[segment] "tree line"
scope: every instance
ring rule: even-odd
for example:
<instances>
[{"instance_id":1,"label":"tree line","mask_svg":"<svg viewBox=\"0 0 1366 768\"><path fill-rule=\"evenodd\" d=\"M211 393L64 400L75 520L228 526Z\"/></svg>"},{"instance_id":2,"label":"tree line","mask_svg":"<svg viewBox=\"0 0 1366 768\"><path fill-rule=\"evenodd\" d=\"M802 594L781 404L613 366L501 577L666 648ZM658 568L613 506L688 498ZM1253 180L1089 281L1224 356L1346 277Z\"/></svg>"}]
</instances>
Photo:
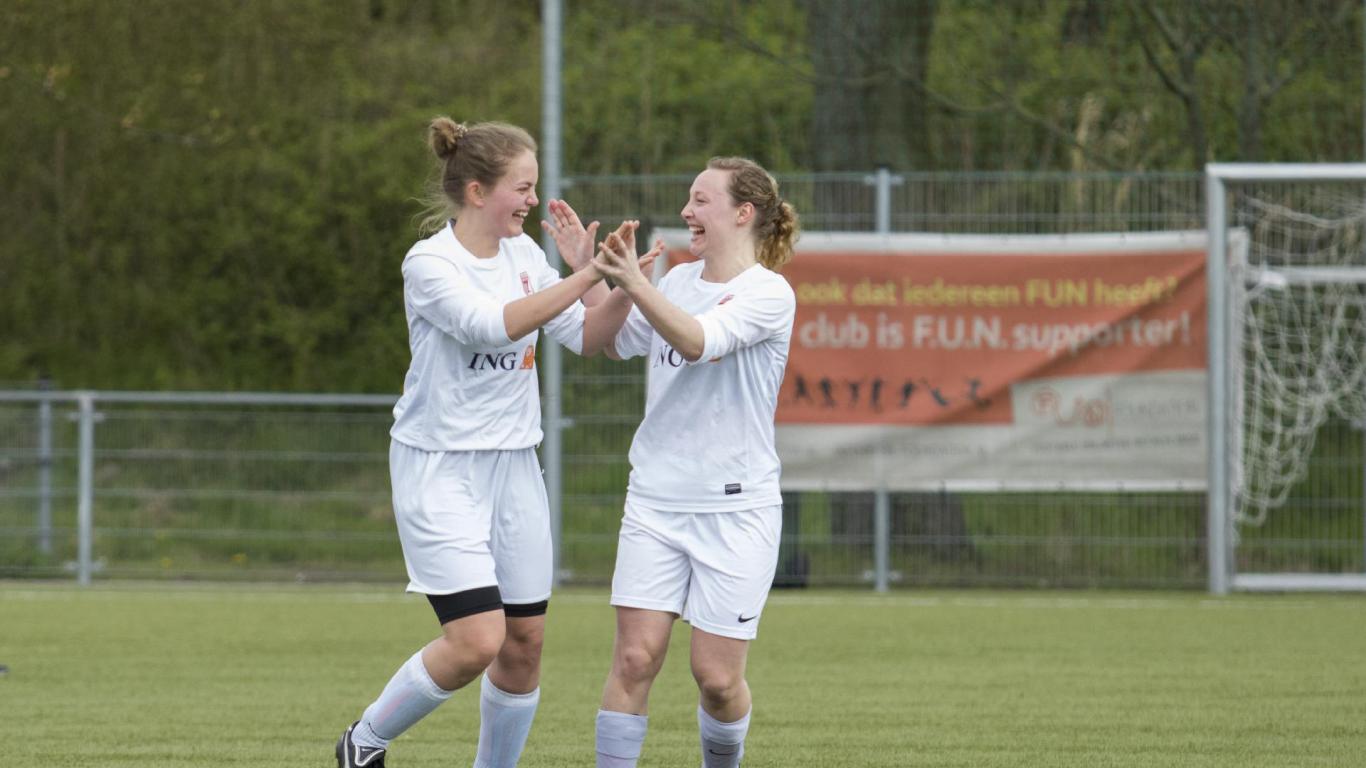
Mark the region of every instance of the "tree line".
<instances>
[{"instance_id":1,"label":"tree line","mask_svg":"<svg viewBox=\"0 0 1366 768\"><path fill-rule=\"evenodd\" d=\"M0 177L0 382L30 382L46 375L65 387L398 391L407 354L397 263L410 243L433 164L424 143L425 122L434 115L510 121L540 132L541 5L534 0L11 0L0 8ZM571 175L689 173L714 154L748 154L778 172L864 170L883 164L906 171L1019 170L1107 171L1196 170L1209 160L1352 161L1363 152L1361 5L1347 0L564 0L564 171Z\"/></svg>"}]
</instances>

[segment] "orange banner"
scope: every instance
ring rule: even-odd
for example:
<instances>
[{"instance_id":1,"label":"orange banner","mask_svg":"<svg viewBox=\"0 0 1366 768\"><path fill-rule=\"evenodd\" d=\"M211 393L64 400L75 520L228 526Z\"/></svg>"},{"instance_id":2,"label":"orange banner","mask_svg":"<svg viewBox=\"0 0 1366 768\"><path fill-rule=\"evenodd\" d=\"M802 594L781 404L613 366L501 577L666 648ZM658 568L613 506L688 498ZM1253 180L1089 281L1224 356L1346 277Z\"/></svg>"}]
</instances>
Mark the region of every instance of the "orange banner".
<instances>
[{"instance_id":1,"label":"orange banner","mask_svg":"<svg viewBox=\"0 0 1366 768\"><path fill-rule=\"evenodd\" d=\"M1204 250L1183 251L1082 254L799 253L784 271L798 298L791 352L777 418L783 423L976 424L1013 422L1009 386L1024 380L1120 373L1202 369L1206 366Z\"/></svg>"},{"instance_id":2,"label":"orange banner","mask_svg":"<svg viewBox=\"0 0 1366 768\"><path fill-rule=\"evenodd\" d=\"M1203 482L1206 343L1205 241L1199 232L1034 236L808 234L783 272L798 298L793 336L776 418L786 488L960 488L1111 487L1189 488ZM690 260L680 235L669 231L667 264Z\"/></svg>"}]
</instances>

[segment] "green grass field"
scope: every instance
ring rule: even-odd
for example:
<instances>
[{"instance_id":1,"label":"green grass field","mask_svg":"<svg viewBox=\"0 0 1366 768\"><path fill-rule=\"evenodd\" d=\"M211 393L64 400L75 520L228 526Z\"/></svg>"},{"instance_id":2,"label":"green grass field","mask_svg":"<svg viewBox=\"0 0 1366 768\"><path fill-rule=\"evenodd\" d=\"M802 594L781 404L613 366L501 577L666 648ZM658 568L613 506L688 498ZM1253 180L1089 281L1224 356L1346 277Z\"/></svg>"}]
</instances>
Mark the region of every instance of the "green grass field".
<instances>
[{"instance_id":1,"label":"green grass field","mask_svg":"<svg viewBox=\"0 0 1366 768\"><path fill-rule=\"evenodd\" d=\"M766 610L748 670L756 701L745 766L765 766L1353 766L1366 764L1366 598L1244 596L1218 600L1192 594L917 592L882 597L858 592L776 592ZM389 588L109 585L83 590L64 585L0 582L0 662L11 669L0 681L0 747L6 764L58 768L89 766L330 766L334 740L406 657L436 631L426 602ZM593 720L610 651L613 616L602 591L564 591L551 602L541 705L522 766L592 766ZM687 626L678 624L670 658L655 688L643 766L698 766L694 687L686 665ZM396 742L389 757L392 768L470 766L477 732L477 688L464 691Z\"/></svg>"}]
</instances>

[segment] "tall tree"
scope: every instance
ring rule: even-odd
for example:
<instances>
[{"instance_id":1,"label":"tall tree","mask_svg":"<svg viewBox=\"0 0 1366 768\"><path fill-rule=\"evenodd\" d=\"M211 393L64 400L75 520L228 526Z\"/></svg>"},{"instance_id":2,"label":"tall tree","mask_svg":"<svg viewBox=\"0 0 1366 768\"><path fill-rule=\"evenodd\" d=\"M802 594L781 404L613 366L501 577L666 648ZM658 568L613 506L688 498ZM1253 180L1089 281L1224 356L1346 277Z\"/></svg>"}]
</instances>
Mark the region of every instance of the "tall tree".
<instances>
[{"instance_id":1,"label":"tall tree","mask_svg":"<svg viewBox=\"0 0 1366 768\"><path fill-rule=\"evenodd\" d=\"M900 170L910 170L924 165L929 127L929 105L924 90L938 0L922 0L912 4L894 0L804 0L814 83L810 144L811 167L820 171L859 170L884 165Z\"/></svg>"},{"instance_id":2,"label":"tall tree","mask_svg":"<svg viewBox=\"0 0 1366 768\"><path fill-rule=\"evenodd\" d=\"M1335 59L1337 53L1359 41L1358 25L1351 22L1361 5L1353 0L1307 0L1291 3L1274 0L1210 0L1194 3L1178 0L1127 0L1126 6L1133 19L1137 40L1148 63L1165 88L1178 98L1185 113L1187 137L1196 166L1215 158L1209 144L1209 122L1211 109L1232 115L1236 146L1224 149L1224 156L1246 162L1264 159L1265 121L1274 100L1316 61Z\"/></svg>"}]
</instances>

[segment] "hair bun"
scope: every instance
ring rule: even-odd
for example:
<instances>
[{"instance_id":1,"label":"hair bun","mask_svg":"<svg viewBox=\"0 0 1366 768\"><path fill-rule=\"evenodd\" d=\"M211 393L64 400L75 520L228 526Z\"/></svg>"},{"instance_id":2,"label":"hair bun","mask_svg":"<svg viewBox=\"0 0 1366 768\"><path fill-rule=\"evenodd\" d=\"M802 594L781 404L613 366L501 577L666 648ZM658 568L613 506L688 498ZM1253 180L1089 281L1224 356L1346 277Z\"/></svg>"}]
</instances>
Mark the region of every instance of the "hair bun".
<instances>
[{"instance_id":1,"label":"hair bun","mask_svg":"<svg viewBox=\"0 0 1366 768\"><path fill-rule=\"evenodd\" d=\"M455 122L449 117L442 116L433 119L430 124L429 131L429 144L438 158L445 160L455 153L461 140L467 135L468 129L464 124Z\"/></svg>"}]
</instances>

